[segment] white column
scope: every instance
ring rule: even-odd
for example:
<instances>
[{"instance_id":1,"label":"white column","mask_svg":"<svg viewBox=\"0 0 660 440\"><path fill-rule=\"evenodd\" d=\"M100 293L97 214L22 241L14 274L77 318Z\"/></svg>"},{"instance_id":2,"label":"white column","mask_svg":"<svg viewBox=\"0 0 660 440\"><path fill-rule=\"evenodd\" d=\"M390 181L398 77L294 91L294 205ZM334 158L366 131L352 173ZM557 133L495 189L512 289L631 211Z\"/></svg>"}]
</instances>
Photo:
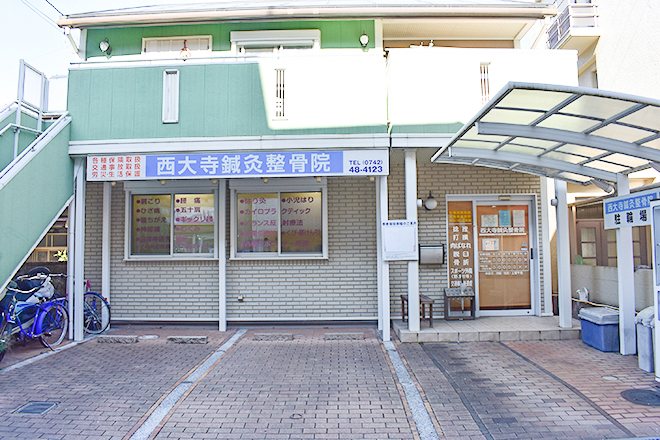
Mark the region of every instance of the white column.
<instances>
[{"instance_id":1,"label":"white column","mask_svg":"<svg viewBox=\"0 0 660 440\"><path fill-rule=\"evenodd\" d=\"M634 271L634 262L632 240L632 228L628 226L616 229L617 247L618 296L619 310L619 325L620 353L623 355L629 355L636 354L635 304ZM627 176L618 173L617 178L617 196L629 195L629 180Z\"/></svg>"},{"instance_id":2,"label":"white column","mask_svg":"<svg viewBox=\"0 0 660 440\"><path fill-rule=\"evenodd\" d=\"M540 177L541 187L541 230L543 281L541 287L544 306L540 316L553 316L552 297L552 266L551 247L550 243L552 234L556 231L556 222L551 222L550 217L552 210L551 201L554 197L554 187L552 179L544 177Z\"/></svg>"},{"instance_id":3,"label":"white column","mask_svg":"<svg viewBox=\"0 0 660 440\"><path fill-rule=\"evenodd\" d=\"M85 224L85 158L76 158L74 164L74 188L75 210L72 214L75 220L74 233L73 283L73 317L74 341L82 341L84 337L84 329L83 302L85 289L84 268Z\"/></svg>"},{"instance_id":4,"label":"white column","mask_svg":"<svg viewBox=\"0 0 660 440\"><path fill-rule=\"evenodd\" d=\"M559 316L559 326L563 328L572 328L572 308L570 254L570 243L568 219L567 190L567 185L565 181L555 180L555 192L557 200L556 214L557 216L557 252L558 286L559 296L558 300Z\"/></svg>"},{"instance_id":5,"label":"white column","mask_svg":"<svg viewBox=\"0 0 660 440\"><path fill-rule=\"evenodd\" d=\"M66 289L68 302L69 325L68 334L68 339L73 339L74 335L73 324L73 314L74 276L74 262L76 257L75 248L75 236L74 232L76 227L75 215L76 209L75 186L75 167L74 170L74 194L69 205L67 240L68 259L67 270L67 285Z\"/></svg>"},{"instance_id":6,"label":"white column","mask_svg":"<svg viewBox=\"0 0 660 440\"><path fill-rule=\"evenodd\" d=\"M217 209L218 229L217 243L219 263L219 331L223 332L227 330L226 305L226 244L227 240L226 235L226 212L227 200L226 179L219 180L218 195L218 205Z\"/></svg>"},{"instance_id":7,"label":"white column","mask_svg":"<svg viewBox=\"0 0 660 440\"><path fill-rule=\"evenodd\" d=\"M405 194L406 220L417 222L417 183L416 152L414 149L405 149ZM408 261L408 318L409 330L416 332L420 331L420 314L419 291L419 268L418 261Z\"/></svg>"},{"instance_id":8,"label":"white column","mask_svg":"<svg viewBox=\"0 0 660 440\"><path fill-rule=\"evenodd\" d=\"M111 288L110 283L110 263L111 251L110 247L111 227L111 208L112 186L111 182L104 182L103 191L102 225L102 267L101 294L111 304L110 292ZM104 325L107 317L103 317L103 323Z\"/></svg>"},{"instance_id":9,"label":"white column","mask_svg":"<svg viewBox=\"0 0 660 440\"><path fill-rule=\"evenodd\" d=\"M389 267L389 263L383 259L382 250L382 222L388 220L388 199L387 176L378 176L376 180L377 210L377 268L378 290L378 328L381 332L382 340L386 342L391 340L390 328L391 324L390 319L391 313L390 308Z\"/></svg>"}]
</instances>

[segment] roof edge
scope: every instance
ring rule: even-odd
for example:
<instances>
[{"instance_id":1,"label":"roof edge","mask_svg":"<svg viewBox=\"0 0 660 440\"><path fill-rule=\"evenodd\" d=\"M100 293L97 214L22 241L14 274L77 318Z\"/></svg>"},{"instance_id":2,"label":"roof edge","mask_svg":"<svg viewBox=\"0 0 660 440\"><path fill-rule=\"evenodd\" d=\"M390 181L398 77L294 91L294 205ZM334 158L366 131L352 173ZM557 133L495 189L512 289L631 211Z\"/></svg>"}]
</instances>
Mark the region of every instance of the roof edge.
<instances>
[{"instance_id":1,"label":"roof edge","mask_svg":"<svg viewBox=\"0 0 660 440\"><path fill-rule=\"evenodd\" d=\"M494 7L484 6L407 6L310 7L265 8L255 9L237 9L223 8L190 10L186 9L168 11L156 10L150 11L140 8L67 15L60 17L57 23L60 27L81 28L127 25L181 24L221 21L238 21L344 18L359 19L396 18L496 18L500 17L528 19L539 19L556 15L557 10L545 4L534 5Z\"/></svg>"}]
</instances>

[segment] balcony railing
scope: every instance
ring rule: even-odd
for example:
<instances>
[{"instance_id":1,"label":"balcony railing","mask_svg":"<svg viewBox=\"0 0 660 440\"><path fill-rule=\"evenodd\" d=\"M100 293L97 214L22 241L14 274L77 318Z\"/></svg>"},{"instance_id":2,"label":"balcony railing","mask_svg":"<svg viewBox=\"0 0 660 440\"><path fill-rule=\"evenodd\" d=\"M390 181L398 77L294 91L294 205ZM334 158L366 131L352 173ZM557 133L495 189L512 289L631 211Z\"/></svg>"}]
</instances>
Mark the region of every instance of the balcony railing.
<instances>
[{"instance_id":1,"label":"balcony railing","mask_svg":"<svg viewBox=\"0 0 660 440\"><path fill-rule=\"evenodd\" d=\"M561 0L557 5L559 13L551 25L548 31L548 44L551 49L556 48L565 37L571 33L571 29L598 28L598 14L597 5L591 3L591 0Z\"/></svg>"}]
</instances>

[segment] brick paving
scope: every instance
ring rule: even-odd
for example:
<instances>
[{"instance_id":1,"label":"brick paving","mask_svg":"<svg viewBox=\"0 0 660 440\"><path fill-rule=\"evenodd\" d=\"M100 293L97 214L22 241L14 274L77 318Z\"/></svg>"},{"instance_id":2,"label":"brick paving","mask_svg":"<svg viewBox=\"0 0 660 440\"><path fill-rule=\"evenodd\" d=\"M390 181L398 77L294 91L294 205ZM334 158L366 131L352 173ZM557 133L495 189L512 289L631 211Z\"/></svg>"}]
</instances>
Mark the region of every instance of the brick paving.
<instances>
[{"instance_id":1,"label":"brick paving","mask_svg":"<svg viewBox=\"0 0 660 440\"><path fill-rule=\"evenodd\" d=\"M621 391L632 388L649 389L654 385L653 375L637 369L637 357L600 352L583 344L579 339L565 341L452 343L399 344L399 348L422 389L441 430L447 439L614 439L659 435L658 415L660 408L637 405L628 402L620 396ZM602 377L614 376L620 380L607 380Z\"/></svg>"},{"instance_id":2,"label":"brick paving","mask_svg":"<svg viewBox=\"0 0 660 440\"><path fill-rule=\"evenodd\" d=\"M658 385L652 373L648 373L638 368L638 360L636 356L622 356L616 353L603 353L578 341L554 341L541 344L537 342L522 342L508 343L507 345L536 364L552 373L577 389L636 436L660 436L660 407L644 406L632 403L621 397L621 392L630 389L638 389L649 390Z\"/></svg>"},{"instance_id":3,"label":"brick paving","mask_svg":"<svg viewBox=\"0 0 660 440\"><path fill-rule=\"evenodd\" d=\"M248 332L195 387L173 412L155 438L195 439L200 438L231 439L414 439L413 430L393 372L374 329L341 329L346 332L363 331L365 338L361 340L324 340L325 332L341 332L319 328L299 328L285 331L293 334L293 340L255 340L255 330Z\"/></svg>"},{"instance_id":4,"label":"brick paving","mask_svg":"<svg viewBox=\"0 0 660 440\"><path fill-rule=\"evenodd\" d=\"M215 331L212 342L206 345L183 345L167 344L163 337L153 340L143 340L136 344L99 344L92 340L9 372L0 376L0 439L81 439L118 440L123 438L162 396L172 388L181 378L218 347L231 335ZM55 408L40 416L16 414L11 413L30 401L45 402L59 402ZM140 329L128 330L124 327L123 331L144 334ZM158 329L148 328L148 334L158 333Z\"/></svg>"},{"instance_id":5,"label":"brick paving","mask_svg":"<svg viewBox=\"0 0 660 440\"><path fill-rule=\"evenodd\" d=\"M194 383L162 421L151 439L364 439L420 439L400 384L373 326L332 326L252 328ZM456 440L543 439L616 439L660 436L660 408L632 404L621 397L621 392L632 388L649 390L656 385L653 375L637 368L637 357L600 352L576 340L399 344L396 346L418 387L440 438ZM128 439L175 386L234 333L221 333L211 326L163 327L120 326L110 334L137 335L156 334L161 337L132 344L101 344L90 341L0 375L0 439ZM29 401L60 403L54 409L40 416L11 413ZM171 336L208 336L209 344L167 344L166 337ZM256 340L256 333L291 333L292 340ZM326 333L355 335L362 332L365 339L325 340Z\"/></svg>"}]
</instances>

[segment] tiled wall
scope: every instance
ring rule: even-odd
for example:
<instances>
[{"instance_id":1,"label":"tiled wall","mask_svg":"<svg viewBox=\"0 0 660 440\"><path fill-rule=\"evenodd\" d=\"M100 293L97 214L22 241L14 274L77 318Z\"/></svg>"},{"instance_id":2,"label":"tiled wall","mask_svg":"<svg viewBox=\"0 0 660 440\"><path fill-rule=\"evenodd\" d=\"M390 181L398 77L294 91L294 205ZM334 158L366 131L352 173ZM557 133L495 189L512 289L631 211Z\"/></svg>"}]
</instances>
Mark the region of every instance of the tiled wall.
<instances>
[{"instance_id":1,"label":"tiled wall","mask_svg":"<svg viewBox=\"0 0 660 440\"><path fill-rule=\"evenodd\" d=\"M231 320L375 319L377 315L376 222L375 184L367 178L338 177L328 179L328 228L329 256L328 260L266 261L227 261L227 318ZM122 184L118 183L112 190L111 261L111 299L114 318L138 320L218 320L218 261L181 261L157 262L124 260L125 194ZM434 164L418 161L418 196L425 198L431 190L439 206L433 211L419 210L419 241L422 246L446 243L445 194L539 193L539 178L529 175L480 167ZM87 190L85 272L95 290L101 290L101 271L102 183L88 183ZM447 266L420 265L420 293L436 298L435 316L442 315L441 293L447 282ZM405 218L403 163L391 165L389 180L389 219ZM400 311L399 295L407 291L407 276L406 263L394 263L390 263L390 280L392 317L397 318ZM237 295L242 295L245 299L239 303ZM540 206L536 216L540 219Z\"/></svg>"},{"instance_id":2,"label":"tiled wall","mask_svg":"<svg viewBox=\"0 0 660 440\"><path fill-rule=\"evenodd\" d=\"M438 245L447 243L446 226L446 194L536 194L540 200L540 178L531 175L476 166L437 164L418 159L418 198L427 199L430 190L439 204L435 210L418 209L419 239L420 245ZM420 293L435 299L434 310L436 316L441 317L444 312L442 289L447 287L447 264L439 266L433 265L419 265ZM398 166L391 166L388 182L389 192L389 219L405 218L405 208L404 169L402 164ZM392 318L400 318L401 303L399 295L407 293L407 263L390 263L390 286ZM541 215L539 202L537 199L537 220ZM538 233L540 244L540 229Z\"/></svg>"}]
</instances>

